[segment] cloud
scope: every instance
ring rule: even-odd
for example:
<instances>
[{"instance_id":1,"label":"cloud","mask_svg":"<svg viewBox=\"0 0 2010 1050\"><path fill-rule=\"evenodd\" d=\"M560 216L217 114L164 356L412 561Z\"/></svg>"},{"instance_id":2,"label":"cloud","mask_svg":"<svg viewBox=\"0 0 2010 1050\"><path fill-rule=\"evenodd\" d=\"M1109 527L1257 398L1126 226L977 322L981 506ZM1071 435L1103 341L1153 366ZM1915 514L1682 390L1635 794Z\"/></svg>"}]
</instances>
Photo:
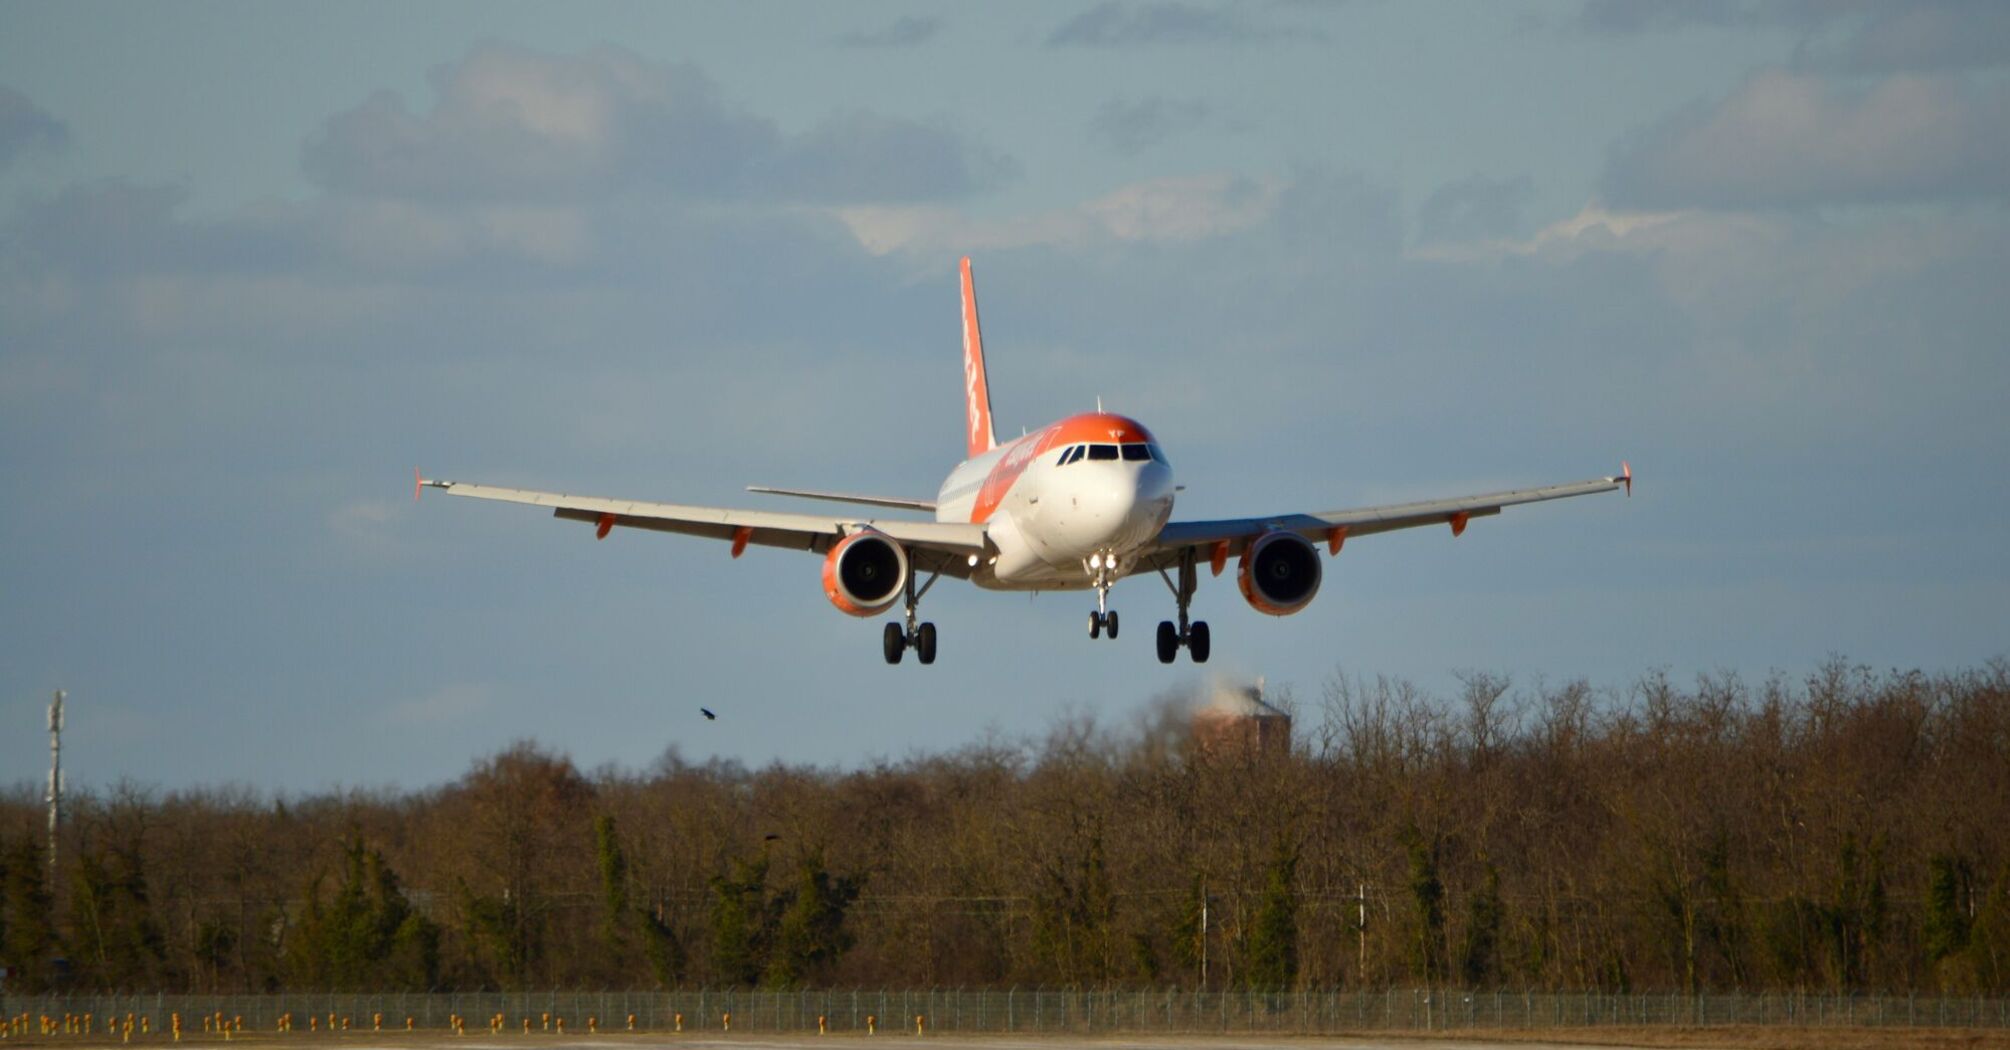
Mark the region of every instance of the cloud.
<instances>
[{"instance_id":1,"label":"cloud","mask_svg":"<svg viewBox=\"0 0 2010 1050\"><path fill-rule=\"evenodd\" d=\"M4 170L18 157L33 149L54 149L68 141L68 126L37 106L23 94L0 84L0 170Z\"/></svg>"},{"instance_id":2,"label":"cloud","mask_svg":"<svg viewBox=\"0 0 2010 1050\"><path fill-rule=\"evenodd\" d=\"M1581 31L1602 35L1628 35L1682 31L1697 28L1740 29L1760 27L1809 28L1833 19L1847 16L1867 5L1859 0L1729 0L1586 0L1570 24Z\"/></svg>"},{"instance_id":3,"label":"cloud","mask_svg":"<svg viewBox=\"0 0 2010 1050\"><path fill-rule=\"evenodd\" d=\"M1476 175L1440 187L1426 199L1420 210L1418 224L1418 239L1423 242L1475 241L1509 237L1521 232L1523 213L1534 197L1534 181L1526 175L1496 180Z\"/></svg>"},{"instance_id":4,"label":"cloud","mask_svg":"<svg viewBox=\"0 0 2010 1050\"><path fill-rule=\"evenodd\" d=\"M1917 3L1882 7L1852 34L1832 60L1843 71L1855 73L1879 73L1903 71L1937 71L2010 65L2010 6L1993 0L1948 0L1936 3Z\"/></svg>"},{"instance_id":5,"label":"cloud","mask_svg":"<svg viewBox=\"0 0 2010 1050\"><path fill-rule=\"evenodd\" d=\"M52 196L30 197L21 204L9 226L9 251L47 273L102 277L167 270L244 271L296 270L307 264L306 245L278 215L249 213L201 223L183 222L177 214L188 198L187 190L176 185L142 184L115 178L71 184Z\"/></svg>"},{"instance_id":6,"label":"cloud","mask_svg":"<svg viewBox=\"0 0 2010 1050\"><path fill-rule=\"evenodd\" d=\"M1242 232L1268 220L1281 201L1286 187L1281 180L1215 174L1143 180L1067 208L1001 218L980 218L946 207L849 207L837 212L859 244L875 254L899 252L926 258L948 257L958 252L1049 246L1081 249L1121 242L1176 242L1200 240Z\"/></svg>"},{"instance_id":7,"label":"cloud","mask_svg":"<svg viewBox=\"0 0 2010 1050\"><path fill-rule=\"evenodd\" d=\"M1721 102L1691 106L1622 141L1610 155L1600 184L1607 201L1632 210L1689 207L1755 208L2005 198L2010 187L2010 85L1973 83L1959 78L1907 75L1887 77L1866 89L1808 74L1766 69L1750 77Z\"/></svg>"},{"instance_id":8,"label":"cloud","mask_svg":"<svg viewBox=\"0 0 2010 1050\"><path fill-rule=\"evenodd\" d=\"M1854 0L1587 0L1567 25L1581 32L1610 36L1675 33L1695 29L1743 30L1780 28L1800 35L1796 66L1856 73L1923 72L1999 66L2010 62L2010 8L1996 0L1918 0L1903 5Z\"/></svg>"},{"instance_id":9,"label":"cloud","mask_svg":"<svg viewBox=\"0 0 2010 1050\"><path fill-rule=\"evenodd\" d=\"M711 80L694 65L654 63L618 47L600 47L573 57L489 44L431 74L437 98L430 112L413 113L397 93L378 92L358 107L330 118L303 148L302 166L317 183L340 193L433 200L577 201L623 191L667 193L690 199L832 202L940 199L965 194L1011 174L1010 162L966 143L944 125L866 114L835 115L803 135L785 135L770 121L741 112L721 100Z\"/></svg>"},{"instance_id":10,"label":"cloud","mask_svg":"<svg viewBox=\"0 0 2010 1050\"><path fill-rule=\"evenodd\" d=\"M1134 4L1108 0L1061 25L1046 38L1047 46L1129 47L1133 46L1242 43L1279 38L1319 39L1324 35L1312 30L1289 30L1261 25L1250 19L1243 8L1232 6L1207 7L1170 0L1157 0Z\"/></svg>"},{"instance_id":11,"label":"cloud","mask_svg":"<svg viewBox=\"0 0 2010 1050\"><path fill-rule=\"evenodd\" d=\"M878 30L846 33L839 37L839 42L845 46L861 48L893 48L917 46L936 37L942 29L942 20L933 17L903 16L891 24Z\"/></svg>"},{"instance_id":12,"label":"cloud","mask_svg":"<svg viewBox=\"0 0 2010 1050\"><path fill-rule=\"evenodd\" d=\"M385 718L390 724L406 727L434 727L464 725L468 720L494 707L498 690L491 684L462 682L445 685L428 694L396 703L387 710Z\"/></svg>"},{"instance_id":13,"label":"cloud","mask_svg":"<svg viewBox=\"0 0 2010 1050\"><path fill-rule=\"evenodd\" d=\"M1202 126L1209 116L1210 108L1204 101L1197 99L1173 99L1160 96L1153 96L1135 102L1121 98L1110 99L1103 104L1091 120L1090 129L1092 136L1123 155L1135 155L1172 137Z\"/></svg>"}]
</instances>

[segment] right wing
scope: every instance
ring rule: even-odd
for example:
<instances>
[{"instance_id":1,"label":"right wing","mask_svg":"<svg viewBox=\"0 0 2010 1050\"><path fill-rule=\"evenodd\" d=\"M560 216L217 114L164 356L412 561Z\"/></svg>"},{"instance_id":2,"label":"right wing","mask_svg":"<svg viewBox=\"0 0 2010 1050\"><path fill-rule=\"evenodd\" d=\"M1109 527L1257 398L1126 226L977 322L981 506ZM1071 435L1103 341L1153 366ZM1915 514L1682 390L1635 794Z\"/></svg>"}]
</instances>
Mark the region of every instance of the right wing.
<instances>
[{"instance_id":1,"label":"right wing","mask_svg":"<svg viewBox=\"0 0 2010 1050\"><path fill-rule=\"evenodd\" d=\"M1288 531L1314 542L1324 540L1335 551L1345 539L1402 529L1441 524L1449 525L1457 536L1471 518L1495 515L1508 506L1614 491L1623 487L1630 496L1632 485L1631 467L1623 463L1620 475L1556 485L1394 505L1314 513L1290 513L1277 516L1168 523L1133 569L1133 573L1175 566L1184 551L1203 547L1223 557L1239 554L1249 542L1270 531Z\"/></svg>"},{"instance_id":2,"label":"right wing","mask_svg":"<svg viewBox=\"0 0 2010 1050\"><path fill-rule=\"evenodd\" d=\"M596 524L602 537L613 527L637 528L724 540L739 546L749 544L824 553L843 536L870 527L903 544L919 569L967 579L971 557L988 554L986 530L982 524L825 516L610 499L417 478L417 487L438 489L450 495L552 508L555 517Z\"/></svg>"}]
</instances>

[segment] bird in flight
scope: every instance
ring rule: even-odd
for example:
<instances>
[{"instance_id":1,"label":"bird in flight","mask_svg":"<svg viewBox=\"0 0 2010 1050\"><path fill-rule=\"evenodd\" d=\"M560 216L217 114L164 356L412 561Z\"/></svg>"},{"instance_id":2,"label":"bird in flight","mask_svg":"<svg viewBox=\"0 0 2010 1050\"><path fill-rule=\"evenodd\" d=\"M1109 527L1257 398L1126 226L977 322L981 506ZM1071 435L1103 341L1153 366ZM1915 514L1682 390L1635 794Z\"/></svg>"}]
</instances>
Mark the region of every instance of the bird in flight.
<instances>
[{"instance_id":1,"label":"bird in flight","mask_svg":"<svg viewBox=\"0 0 2010 1050\"><path fill-rule=\"evenodd\" d=\"M716 720L717 716L713 711L708 708L702 707L700 709L704 717L708 720Z\"/></svg>"}]
</instances>

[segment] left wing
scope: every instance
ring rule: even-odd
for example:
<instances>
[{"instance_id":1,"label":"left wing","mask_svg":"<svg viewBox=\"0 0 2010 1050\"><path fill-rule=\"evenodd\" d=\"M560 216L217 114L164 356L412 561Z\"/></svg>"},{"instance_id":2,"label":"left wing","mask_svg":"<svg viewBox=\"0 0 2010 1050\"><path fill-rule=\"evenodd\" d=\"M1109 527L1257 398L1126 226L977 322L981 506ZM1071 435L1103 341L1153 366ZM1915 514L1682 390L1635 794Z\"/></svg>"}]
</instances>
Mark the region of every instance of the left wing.
<instances>
[{"instance_id":1,"label":"left wing","mask_svg":"<svg viewBox=\"0 0 2010 1050\"><path fill-rule=\"evenodd\" d=\"M1503 507L1625 489L1630 496L1632 484L1630 465L1623 463L1621 475L1571 483L1438 500L1329 512L1284 514L1275 516L1168 523L1132 569L1133 573L1172 567L1186 549L1205 548L1206 560L1220 560L1239 553L1253 540L1271 531L1289 531L1311 541L1325 541L1335 554L1347 538L1427 525L1448 524L1455 535L1461 534L1470 518L1497 515Z\"/></svg>"},{"instance_id":2,"label":"left wing","mask_svg":"<svg viewBox=\"0 0 2010 1050\"><path fill-rule=\"evenodd\" d=\"M735 556L748 544L823 553L845 535L870 527L901 543L919 569L967 579L971 557L988 554L986 529L982 524L825 516L611 499L415 478L418 489L433 488L451 495L552 508L555 517L595 524L602 539L615 526L684 534L733 542Z\"/></svg>"}]
</instances>

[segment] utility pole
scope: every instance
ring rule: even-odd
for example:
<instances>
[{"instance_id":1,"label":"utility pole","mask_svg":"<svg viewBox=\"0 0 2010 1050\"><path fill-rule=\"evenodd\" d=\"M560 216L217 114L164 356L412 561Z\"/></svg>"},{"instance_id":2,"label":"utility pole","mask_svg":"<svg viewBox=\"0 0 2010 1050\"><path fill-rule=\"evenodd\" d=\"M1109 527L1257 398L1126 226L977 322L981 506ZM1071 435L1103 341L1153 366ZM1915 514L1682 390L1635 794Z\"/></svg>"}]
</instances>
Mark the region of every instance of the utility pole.
<instances>
[{"instance_id":1,"label":"utility pole","mask_svg":"<svg viewBox=\"0 0 2010 1050\"><path fill-rule=\"evenodd\" d=\"M49 728L51 736L51 768L47 793L49 846L48 853L50 892L54 893L58 867L57 850L62 788L63 784L60 763L60 735L63 725L63 707L66 693L58 688L49 709Z\"/></svg>"},{"instance_id":2,"label":"utility pole","mask_svg":"<svg viewBox=\"0 0 2010 1050\"><path fill-rule=\"evenodd\" d=\"M1358 907L1357 934L1359 948L1358 979L1365 984L1367 977L1365 938L1366 925L1365 882L1359 884L1357 901Z\"/></svg>"},{"instance_id":3,"label":"utility pole","mask_svg":"<svg viewBox=\"0 0 2010 1050\"><path fill-rule=\"evenodd\" d=\"M1201 989L1204 993L1208 988L1208 956L1209 904L1205 881L1202 885L1202 910L1200 934L1201 944Z\"/></svg>"}]
</instances>

